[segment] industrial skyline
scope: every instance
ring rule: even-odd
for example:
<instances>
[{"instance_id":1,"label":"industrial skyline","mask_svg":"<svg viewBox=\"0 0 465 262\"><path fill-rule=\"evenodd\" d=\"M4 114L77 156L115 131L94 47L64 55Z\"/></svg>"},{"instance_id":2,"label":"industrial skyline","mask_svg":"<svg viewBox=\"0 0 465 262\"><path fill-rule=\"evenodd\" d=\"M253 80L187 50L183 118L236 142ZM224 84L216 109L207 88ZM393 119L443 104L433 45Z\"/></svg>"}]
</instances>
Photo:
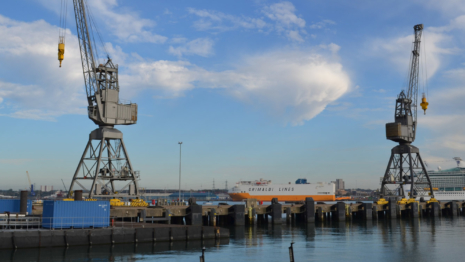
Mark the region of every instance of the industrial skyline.
<instances>
[{"instance_id":1,"label":"industrial skyline","mask_svg":"<svg viewBox=\"0 0 465 262\"><path fill-rule=\"evenodd\" d=\"M106 48L119 68L120 99L138 103L138 124L121 128L134 169L140 172L143 188L179 188L179 141L183 141L182 152L182 189L211 187L213 178L221 185L227 179L232 186L239 180L268 179L276 183L285 183L306 177L309 182L329 182L337 177L344 180L346 188L378 188L393 144L385 135L385 123L392 122L395 97L408 83L408 53L411 48L413 25L423 23L426 60L429 98L428 115L418 114L419 128L415 142L430 169L455 167L454 157L465 157L465 145L462 101L465 97L463 60L465 3L450 0L438 2L431 0L392 4L381 1L370 2L250 1L234 3L203 1L196 2L186 1L169 2L100 0L91 3ZM95 126L87 117L87 103L71 4L68 9L65 58L60 69L57 60L57 49L60 1L48 0L5 1L0 7L0 118L3 122L0 131L0 177L6 188L23 189L29 184L25 172L29 169L32 183L62 188L62 179L69 185L89 133Z\"/></svg>"}]
</instances>

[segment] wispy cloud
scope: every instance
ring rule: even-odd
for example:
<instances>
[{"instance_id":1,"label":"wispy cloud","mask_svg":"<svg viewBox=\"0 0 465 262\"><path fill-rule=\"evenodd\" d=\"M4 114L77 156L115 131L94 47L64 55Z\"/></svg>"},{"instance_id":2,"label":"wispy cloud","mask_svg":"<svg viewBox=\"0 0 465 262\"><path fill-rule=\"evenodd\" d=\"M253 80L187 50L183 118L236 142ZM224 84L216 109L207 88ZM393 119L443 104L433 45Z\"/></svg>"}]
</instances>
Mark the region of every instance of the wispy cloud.
<instances>
[{"instance_id":1,"label":"wispy cloud","mask_svg":"<svg viewBox=\"0 0 465 262\"><path fill-rule=\"evenodd\" d=\"M311 29L323 29L327 27L329 25L334 25L337 23L333 22L335 21L329 20L325 19L327 20L323 20L319 22L312 24L309 26Z\"/></svg>"},{"instance_id":2,"label":"wispy cloud","mask_svg":"<svg viewBox=\"0 0 465 262\"><path fill-rule=\"evenodd\" d=\"M194 23L194 27L198 30L205 31L203 30L208 30L227 31L239 28L252 29L263 29L268 25L262 19L258 18L254 18L243 16L236 16L212 10L201 10L193 8L188 8L188 13L198 16L201 19L195 22Z\"/></svg>"},{"instance_id":3,"label":"wispy cloud","mask_svg":"<svg viewBox=\"0 0 465 262\"><path fill-rule=\"evenodd\" d=\"M277 3L265 7L262 11L267 17L275 22L275 29L280 33L284 33L289 39L300 42L304 41L302 34L306 34L304 28L306 24L305 20L297 16L295 6L290 2L283 2Z\"/></svg>"},{"instance_id":4,"label":"wispy cloud","mask_svg":"<svg viewBox=\"0 0 465 262\"><path fill-rule=\"evenodd\" d=\"M156 22L150 19L141 18L138 13L125 9L118 8L118 0L93 0L86 2L89 4L91 13L87 15L92 16L95 22L100 23L104 23L111 33L117 37L120 41L129 42L139 42L164 43L168 38L153 32L152 29L156 26ZM60 0L37 0L47 8L51 9L58 13L60 12ZM74 17L74 13L71 11L71 18ZM70 9L73 7L70 3ZM169 10L165 9L165 13Z\"/></svg>"},{"instance_id":5,"label":"wispy cloud","mask_svg":"<svg viewBox=\"0 0 465 262\"><path fill-rule=\"evenodd\" d=\"M127 84L145 89L153 89L165 92L168 95L182 95L188 90L196 88L217 88L226 90L230 95L244 102L263 108L275 116L295 125L302 124L306 121L311 119L325 109L327 105L340 97L349 90L350 79L340 63L334 60L332 55L324 55L324 50L318 49L311 51L276 51L244 58L242 62L233 69L219 72L209 71L185 61L164 61L146 62L130 64L127 74L120 76Z\"/></svg>"},{"instance_id":6,"label":"wispy cloud","mask_svg":"<svg viewBox=\"0 0 465 262\"><path fill-rule=\"evenodd\" d=\"M70 36L65 54L64 67L59 68L57 59L56 42L57 28L41 20L28 23L16 21L0 15L0 59L9 66L3 70L3 77L0 81L0 100L3 106L0 114L19 118L40 119L54 121L59 115L85 113L86 103L82 79L82 71L80 63L79 50L77 43L77 39ZM20 78L12 77L16 74L9 74L8 69L12 72L29 72ZM49 62L53 57L56 63Z\"/></svg>"},{"instance_id":7,"label":"wispy cloud","mask_svg":"<svg viewBox=\"0 0 465 262\"><path fill-rule=\"evenodd\" d=\"M206 38L197 38L182 45L177 47L170 46L169 49L169 53L170 53L179 57L183 56L184 55L197 55L205 57L209 56L213 54L213 47L214 43L212 39Z\"/></svg>"}]
</instances>

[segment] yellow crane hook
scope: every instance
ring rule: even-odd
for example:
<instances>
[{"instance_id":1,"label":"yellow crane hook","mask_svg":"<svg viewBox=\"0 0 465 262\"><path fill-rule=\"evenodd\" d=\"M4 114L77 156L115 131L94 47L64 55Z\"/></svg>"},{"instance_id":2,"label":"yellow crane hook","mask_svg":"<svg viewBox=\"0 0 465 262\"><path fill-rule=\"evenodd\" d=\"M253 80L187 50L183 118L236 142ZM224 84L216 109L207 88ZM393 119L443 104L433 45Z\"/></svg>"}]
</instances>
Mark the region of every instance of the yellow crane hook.
<instances>
[{"instance_id":1,"label":"yellow crane hook","mask_svg":"<svg viewBox=\"0 0 465 262\"><path fill-rule=\"evenodd\" d=\"M61 67L63 59L64 59L64 54L65 48L64 37L60 37L60 40L58 44L58 59L60 63L60 67Z\"/></svg>"},{"instance_id":2,"label":"yellow crane hook","mask_svg":"<svg viewBox=\"0 0 465 262\"><path fill-rule=\"evenodd\" d=\"M422 103L420 104L423 110L424 110L424 114L426 114L426 111L428 107L429 103L428 103L424 93L423 94L422 99Z\"/></svg>"}]
</instances>

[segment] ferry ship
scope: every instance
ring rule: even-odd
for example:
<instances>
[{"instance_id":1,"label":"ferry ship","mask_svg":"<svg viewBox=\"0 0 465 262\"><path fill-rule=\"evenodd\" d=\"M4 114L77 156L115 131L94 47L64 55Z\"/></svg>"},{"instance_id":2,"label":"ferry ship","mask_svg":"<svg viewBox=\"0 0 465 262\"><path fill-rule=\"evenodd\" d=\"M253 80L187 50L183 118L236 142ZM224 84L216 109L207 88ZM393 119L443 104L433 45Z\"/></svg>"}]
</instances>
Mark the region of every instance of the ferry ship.
<instances>
[{"instance_id":1,"label":"ferry ship","mask_svg":"<svg viewBox=\"0 0 465 262\"><path fill-rule=\"evenodd\" d=\"M295 184L272 184L271 180L260 179L255 181L240 181L228 192L233 201L240 201L245 199L254 198L260 201L270 201L274 198L276 198L280 201L304 201L306 197L311 197L316 201L335 201L335 183L323 183L319 182L314 184L308 183L306 179L298 179Z\"/></svg>"},{"instance_id":2,"label":"ferry ship","mask_svg":"<svg viewBox=\"0 0 465 262\"><path fill-rule=\"evenodd\" d=\"M452 158L457 162L457 167L449 169L442 170L439 166L437 170L428 170L428 174L430 178L433 188L434 196L436 200L442 201L465 200L465 167L460 166L462 159L458 157L454 157L456 158ZM410 185L405 185L403 190L410 193ZM429 200L431 197L424 197L424 200ZM430 189L425 188L426 192Z\"/></svg>"}]
</instances>

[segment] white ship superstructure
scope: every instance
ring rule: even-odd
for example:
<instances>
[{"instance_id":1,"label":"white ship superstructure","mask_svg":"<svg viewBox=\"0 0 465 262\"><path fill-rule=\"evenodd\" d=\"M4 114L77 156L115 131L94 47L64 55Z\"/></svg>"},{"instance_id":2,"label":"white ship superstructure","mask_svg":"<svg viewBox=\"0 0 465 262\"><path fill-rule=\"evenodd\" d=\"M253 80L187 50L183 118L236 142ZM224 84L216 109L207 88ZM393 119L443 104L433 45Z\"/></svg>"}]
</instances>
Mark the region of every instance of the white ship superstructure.
<instances>
[{"instance_id":1,"label":"white ship superstructure","mask_svg":"<svg viewBox=\"0 0 465 262\"><path fill-rule=\"evenodd\" d=\"M306 179L298 179L295 184L272 184L271 180L259 179L261 180L249 181L239 181L228 193L234 201L239 201L244 199L253 198L262 201L270 201L274 198L278 198L278 201L302 201L311 196L315 201L335 201L335 183L323 183L321 182L312 184L307 182Z\"/></svg>"}]
</instances>

